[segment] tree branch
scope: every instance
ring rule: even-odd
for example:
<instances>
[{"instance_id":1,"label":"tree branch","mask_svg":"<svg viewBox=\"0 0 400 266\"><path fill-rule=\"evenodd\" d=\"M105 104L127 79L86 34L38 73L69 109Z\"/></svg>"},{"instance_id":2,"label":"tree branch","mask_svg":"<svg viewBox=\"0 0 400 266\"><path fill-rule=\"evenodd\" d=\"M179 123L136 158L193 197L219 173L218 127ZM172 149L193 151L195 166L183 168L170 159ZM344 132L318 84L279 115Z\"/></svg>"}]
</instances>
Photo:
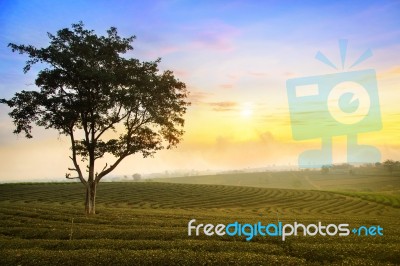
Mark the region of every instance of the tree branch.
<instances>
[{"instance_id":1,"label":"tree branch","mask_svg":"<svg viewBox=\"0 0 400 266\"><path fill-rule=\"evenodd\" d=\"M102 172L98 175L97 175L95 180L97 184L101 179L101 178L105 176L114 170L118 165L128 154L123 154L122 156L117 159L114 163L115 164L110 165L107 169L103 168Z\"/></svg>"},{"instance_id":2,"label":"tree branch","mask_svg":"<svg viewBox=\"0 0 400 266\"><path fill-rule=\"evenodd\" d=\"M117 120L113 122L111 122L108 126L104 127L96 137L95 140L97 141L103 134L104 133L109 129L116 124L120 122L128 116L130 112L127 112L126 114ZM122 104L121 104L118 111L117 115L118 117L122 108Z\"/></svg>"},{"instance_id":3,"label":"tree branch","mask_svg":"<svg viewBox=\"0 0 400 266\"><path fill-rule=\"evenodd\" d=\"M103 168L101 172L102 172L107 168L108 164L106 163L105 167ZM97 171L95 176L97 179L98 175L98 174Z\"/></svg>"},{"instance_id":4,"label":"tree branch","mask_svg":"<svg viewBox=\"0 0 400 266\"><path fill-rule=\"evenodd\" d=\"M70 177L72 176L68 173L67 172L65 176L67 180L68 179L79 179L79 177Z\"/></svg>"},{"instance_id":5,"label":"tree branch","mask_svg":"<svg viewBox=\"0 0 400 266\"><path fill-rule=\"evenodd\" d=\"M83 177L79 164L77 162L76 149L74 135L73 130L73 126L71 126L70 129L70 136L72 153L72 157L69 157L72 161L75 167L72 171L76 171L78 175L78 177L82 183L82 184L86 185L87 182L86 181Z\"/></svg>"}]
</instances>

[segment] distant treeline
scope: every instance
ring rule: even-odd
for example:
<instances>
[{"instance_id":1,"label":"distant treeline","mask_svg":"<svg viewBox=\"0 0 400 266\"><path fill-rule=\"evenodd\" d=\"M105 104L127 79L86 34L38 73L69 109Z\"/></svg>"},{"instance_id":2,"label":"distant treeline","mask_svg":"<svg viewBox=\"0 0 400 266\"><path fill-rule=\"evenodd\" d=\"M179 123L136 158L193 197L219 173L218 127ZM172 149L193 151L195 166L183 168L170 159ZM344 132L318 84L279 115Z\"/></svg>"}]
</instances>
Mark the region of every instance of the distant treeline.
<instances>
[{"instance_id":1,"label":"distant treeline","mask_svg":"<svg viewBox=\"0 0 400 266\"><path fill-rule=\"evenodd\" d=\"M391 174L392 174L396 171L400 171L400 161L397 161L389 159L382 163L380 162L363 164L356 168L362 169L369 168L381 169L385 169L387 171ZM341 164L334 165L325 165L321 167L321 173L338 172L348 172L351 174L355 174L355 166L351 164L345 163Z\"/></svg>"}]
</instances>

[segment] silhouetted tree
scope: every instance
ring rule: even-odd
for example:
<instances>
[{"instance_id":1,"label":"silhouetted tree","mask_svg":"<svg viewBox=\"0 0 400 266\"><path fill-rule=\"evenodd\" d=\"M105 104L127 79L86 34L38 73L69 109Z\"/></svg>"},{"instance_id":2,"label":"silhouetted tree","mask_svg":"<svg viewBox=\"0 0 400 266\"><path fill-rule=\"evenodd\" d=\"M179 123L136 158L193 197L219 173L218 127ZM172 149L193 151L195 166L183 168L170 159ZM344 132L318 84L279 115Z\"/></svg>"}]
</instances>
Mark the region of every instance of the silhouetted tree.
<instances>
[{"instance_id":1,"label":"silhouetted tree","mask_svg":"<svg viewBox=\"0 0 400 266\"><path fill-rule=\"evenodd\" d=\"M86 188L85 213L95 214L95 201L97 185L101 179L115 169L121 161L130 155L140 153L145 157L149 156L161 149L175 147L180 141L183 133L184 115L189 104L186 100L188 94L185 84L176 79L171 71L159 72L158 67L160 58L153 62L144 62L121 55L133 49L131 44L136 36L123 38L119 36L116 28L112 27L108 30L106 36L97 36L93 30L84 29L84 25L81 21L70 28L60 29L56 35L48 34L50 45L45 48L36 48L31 45L8 44L12 51L30 56L24 68L25 74L35 63L42 63L47 66L38 73L35 84L41 89L37 91L21 91L9 100L1 99L0 102L8 105L13 110L9 113L16 127L14 133L24 133L27 138L31 138L32 123L49 129L56 129L59 133L69 137L71 144L71 158L73 167L67 169L77 175L67 173L66 178L78 178ZM116 158L111 164L107 164L95 169L96 161L108 153Z\"/></svg>"},{"instance_id":2,"label":"silhouetted tree","mask_svg":"<svg viewBox=\"0 0 400 266\"><path fill-rule=\"evenodd\" d=\"M132 175L133 180L136 181L140 181L141 179L141 175L138 173L136 173Z\"/></svg>"},{"instance_id":3,"label":"silhouetted tree","mask_svg":"<svg viewBox=\"0 0 400 266\"><path fill-rule=\"evenodd\" d=\"M396 162L392 160L385 160L387 161L383 162L383 166L392 174L396 166Z\"/></svg>"},{"instance_id":4,"label":"silhouetted tree","mask_svg":"<svg viewBox=\"0 0 400 266\"><path fill-rule=\"evenodd\" d=\"M328 174L331 167L332 166L327 165L323 165L321 168L321 173L326 174Z\"/></svg>"}]
</instances>

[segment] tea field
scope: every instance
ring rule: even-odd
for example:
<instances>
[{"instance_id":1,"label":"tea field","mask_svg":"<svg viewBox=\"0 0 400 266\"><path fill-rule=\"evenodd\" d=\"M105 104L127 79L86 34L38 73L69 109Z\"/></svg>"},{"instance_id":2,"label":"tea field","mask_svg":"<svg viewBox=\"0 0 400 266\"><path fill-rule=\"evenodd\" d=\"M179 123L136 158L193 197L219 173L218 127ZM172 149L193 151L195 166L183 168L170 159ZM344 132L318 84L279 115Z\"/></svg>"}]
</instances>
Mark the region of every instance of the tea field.
<instances>
[{"instance_id":1,"label":"tea field","mask_svg":"<svg viewBox=\"0 0 400 266\"><path fill-rule=\"evenodd\" d=\"M0 184L0 265L193 265L323 265L400 265L400 197L396 193L378 192L344 192L236 186L147 182L126 183L100 183L97 196L97 216L87 216L83 214L84 187L79 183ZM237 221L241 223L295 223L348 223L351 227L378 225L383 228L383 236L359 236L352 233L348 236L288 236L284 242L280 237L256 236L249 242L242 236L188 236L188 222L196 218L196 223L227 224Z\"/></svg>"}]
</instances>

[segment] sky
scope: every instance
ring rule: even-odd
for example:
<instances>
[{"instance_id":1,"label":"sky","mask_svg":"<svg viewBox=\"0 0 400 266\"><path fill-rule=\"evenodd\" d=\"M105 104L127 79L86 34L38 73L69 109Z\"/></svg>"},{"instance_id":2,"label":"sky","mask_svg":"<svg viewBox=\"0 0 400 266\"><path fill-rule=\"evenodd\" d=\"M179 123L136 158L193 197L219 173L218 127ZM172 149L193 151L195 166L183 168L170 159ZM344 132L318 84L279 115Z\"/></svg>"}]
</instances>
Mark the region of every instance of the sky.
<instances>
[{"instance_id":1,"label":"sky","mask_svg":"<svg viewBox=\"0 0 400 266\"><path fill-rule=\"evenodd\" d=\"M382 161L389 159L400 160L400 108L399 104L400 60L400 1L121 1L31 1L3 1L0 5L0 98L10 98L20 90L36 90L34 79L43 66L38 65L25 75L22 70L28 57L12 52L7 46L10 42L44 47L48 45L47 32L53 33L80 21L101 36L113 25L125 37L135 35L134 48L128 55L147 62L162 57L160 69L173 71L178 79L186 83L192 104L185 116L185 134L177 149L160 151L152 158L143 159L137 154L126 159L112 174L117 175L147 174L156 172L237 170L277 166L298 167L299 154L307 150L321 148L321 138L296 139L293 130L299 124L290 115L290 104L300 104L289 99L287 80L316 76L324 78L330 75L339 80L343 73L372 69L376 75L371 78L376 81L374 98L369 102L378 100L379 113L365 130L357 123L346 134L346 122L339 125L343 132L332 136L334 163L346 162L347 134L356 134L359 144L375 146L380 152ZM11 109L0 104L0 181L63 178L71 165L68 139L53 131L34 127L32 140L13 134L13 123L7 114ZM318 118L305 134L325 136L332 132L325 118ZM373 55L356 66L349 68L369 48ZM344 60L339 48L339 40L348 40ZM318 52L324 55L337 69L315 58ZM358 97L361 103L367 99L369 91ZM364 114L350 113L353 118ZM340 120L333 120L334 127Z\"/></svg>"}]
</instances>

